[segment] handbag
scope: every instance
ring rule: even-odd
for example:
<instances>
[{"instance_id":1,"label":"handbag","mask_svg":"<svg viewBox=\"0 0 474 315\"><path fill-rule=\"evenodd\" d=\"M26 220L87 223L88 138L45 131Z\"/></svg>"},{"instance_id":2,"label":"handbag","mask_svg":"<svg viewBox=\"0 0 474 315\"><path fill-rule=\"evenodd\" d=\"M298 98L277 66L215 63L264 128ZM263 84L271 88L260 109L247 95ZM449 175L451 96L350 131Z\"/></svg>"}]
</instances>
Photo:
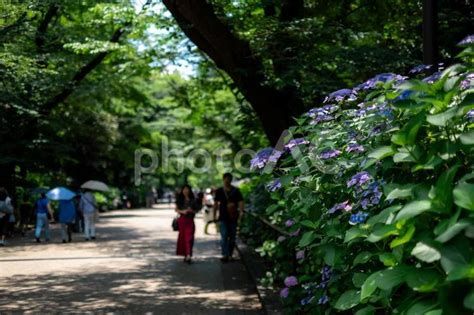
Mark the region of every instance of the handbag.
<instances>
[{"instance_id":1,"label":"handbag","mask_svg":"<svg viewBox=\"0 0 474 315\"><path fill-rule=\"evenodd\" d=\"M178 217L175 217L172 222L172 227L173 231L179 231Z\"/></svg>"},{"instance_id":2,"label":"handbag","mask_svg":"<svg viewBox=\"0 0 474 315\"><path fill-rule=\"evenodd\" d=\"M226 199L226 207L227 213L230 219L236 221L238 220L239 214L237 207L237 203L229 201L229 197L227 193L224 188L224 192Z\"/></svg>"}]
</instances>

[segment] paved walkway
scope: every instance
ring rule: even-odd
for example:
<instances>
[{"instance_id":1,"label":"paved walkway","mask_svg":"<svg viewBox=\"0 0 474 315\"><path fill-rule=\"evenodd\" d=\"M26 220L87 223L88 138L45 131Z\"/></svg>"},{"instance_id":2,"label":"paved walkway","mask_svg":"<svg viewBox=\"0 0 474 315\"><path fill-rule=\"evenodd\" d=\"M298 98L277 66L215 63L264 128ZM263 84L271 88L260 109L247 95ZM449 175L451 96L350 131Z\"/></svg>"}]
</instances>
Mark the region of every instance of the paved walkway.
<instances>
[{"instance_id":1,"label":"paved walkway","mask_svg":"<svg viewBox=\"0 0 474 315\"><path fill-rule=\"evenodd\" d=\"M0 313L11 312L52 313L81 313L88 312L96 314L112 313L121 314L263 314L253 285L243 265L239 261L222 265L219 260L219 249L216 235L204 236L202 219L196 218L195 264L190 265L184 264L181 258L174 255L177 233L171 230L171 223L174 213L171 209L162 207L153 209L127 210L109 212L102 214L98 228L98 239L94 242L84 242L82 235L73 234L73 243L62 244L57 225L53 232L53 242L37 244L32 242L32 237L14 240L5 248L0 248Z\"/></svg>"}]
</instances>

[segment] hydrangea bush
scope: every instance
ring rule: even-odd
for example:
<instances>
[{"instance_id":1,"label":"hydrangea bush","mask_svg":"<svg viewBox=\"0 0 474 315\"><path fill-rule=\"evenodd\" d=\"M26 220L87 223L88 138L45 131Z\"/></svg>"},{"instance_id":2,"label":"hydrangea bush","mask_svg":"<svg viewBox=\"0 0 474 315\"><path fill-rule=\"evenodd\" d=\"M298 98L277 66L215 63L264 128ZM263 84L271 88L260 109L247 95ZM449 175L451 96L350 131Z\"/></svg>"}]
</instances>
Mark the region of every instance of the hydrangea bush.
<instances>
[{"instance_id":1,"label":"hydrangea bush","mask_svg":"<svg viewBox=\"0 0 474 315\"><path fill-rule=\"evenodd\" d=\"M294 260L273 260L274 269L271 274L289 313L326 314L340 312L351 314L471 314L474 310L474 76L473 68L474 47L471 39L460 43L466 47L459 56L462 62L427 77L422 73L430 67L416 67L412 79L394 74L380 74L352 89L344 89L330 94L322 105L297 119L297 125L289 131L293 136L281 150L265 149L251 163L260 172L259 181L264 182L274 202L260 213L286 231L287 235L265 241L263 255L278 257L294 252Z\"/></svg>"}]
</instances>

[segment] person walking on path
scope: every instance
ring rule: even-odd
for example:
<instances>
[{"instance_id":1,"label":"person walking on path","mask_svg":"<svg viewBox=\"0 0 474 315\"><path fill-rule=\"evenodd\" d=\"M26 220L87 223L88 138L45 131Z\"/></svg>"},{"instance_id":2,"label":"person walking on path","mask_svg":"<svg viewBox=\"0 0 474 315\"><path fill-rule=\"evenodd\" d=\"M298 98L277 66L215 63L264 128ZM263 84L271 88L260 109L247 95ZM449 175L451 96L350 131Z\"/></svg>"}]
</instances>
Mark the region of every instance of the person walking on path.
<instances>
[{"instance_id":1,"label":"person walking on path","mask_svg":"<svg viewBox=\"0 0 474 315\"><path fill-rule=\"evenodd\" d=\"M12 215L14 210L11 202L11 198L8 195L8 193L6 189L2 187L0 187L0 241L0 246L5 246L5 240L8 230L10 219L10 215Z\"/></svg>"},{"instance_id":2,"label":"person walking on path","mask_svg":"<svg viewBox=\"0 0 474 315\"><path fill-rule=\"evenodd\" d=\"M64 243L73 241L71 236L73 226L76 216L76 211L75 206L73 200L59 200L59 221L61 224L61 228L62 242Z\"/></svg>"},{"instance_id":3,"label":"person walking on path","mask_svg":"<svg viewBox=\"0 0 474 315\"><path fill-rule=\"evenodd\" d=\"M36 202L36 225L35 234L36 242L41 243L40 238L42 229L44 228L45 234L45 240L48 242L50 239L49 223L48 212L51 217L54 223L53 213L48 199L44 193L40 193L40 198Z\"/></svg>"},{"instance_id":4,"label":"person walking on path","mask_svg":"<svg viewBox=\"0 0 474 315\"><path fill-rule=\"evenodd\" d=\"M216 214L219 209L219 217L221 238L222 262L227 262L232 259L235 243L238 222L240 217L243 215L244 205L243 197L239 189L231 185L233 177L231 173L225 173L223 176L223 187L217 189L215 194L213 214L214 220L216 220Z\"/></svg>"},{"instance_id":5,"label":"person walking on path","mask_svg":"<svg viewBox=\"0 0 474 315\"><path fill-rule=\"evenodd\" d=\"M178 223L179 232L178 237L176 254L180 256L184 256L184 262L191 264L192 260L194 240L195 228L194 218L197 211L197 206L195 197L190 185L184 185L177 197L176 202L176 207L175 211L179 214Z\"/></svg>"},{"instance_id":6,"label":"person walking on path","mask_svg":"<svg viewBox=\"0 0 474 315\"><path fill-rule=\"evenodd\" d=\"M94 240L96 239L95 226L97 215L97 206L95 198L91 191L87 190L82 196L80 202L80 209L84 217L84 230L85 240L88 241L91 239Z\"/></svg>"}]
</instances>

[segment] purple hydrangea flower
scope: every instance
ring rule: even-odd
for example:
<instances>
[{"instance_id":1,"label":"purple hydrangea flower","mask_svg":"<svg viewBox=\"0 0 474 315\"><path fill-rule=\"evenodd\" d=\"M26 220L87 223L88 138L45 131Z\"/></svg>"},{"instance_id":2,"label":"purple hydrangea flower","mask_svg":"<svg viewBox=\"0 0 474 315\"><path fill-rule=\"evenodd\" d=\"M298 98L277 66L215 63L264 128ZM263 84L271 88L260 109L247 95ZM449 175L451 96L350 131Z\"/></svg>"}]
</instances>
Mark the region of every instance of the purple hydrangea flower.
<instances>
[{"instance_id":1,"label":"purple hydrangea flower","mask_svg":"<svg viewBox=\"0 0 474 315\"><path fill-rule=\"evenodd\" d=\"M296 258L297 260L301 260L305 258L305 250L300 250L296 252Z\"/></svg>"},{"instance_id":2,"label":"purple hydrangea flower","mask_svg":"<svg viewBox=\"0 0 474 315\"><path fill-rule=\"evenodd\" d=\"M363 171L361 172L360 172L351 177L351 179L347 182L347 186L348 188L354 186L360 187L372 179L372 178L368 172L364 171Z\"/></svg>"},{"instance_id":3,"label":"purple hydrangea flower","mask_svg":"<svg viewBox=\"0 0 474 315\"><path fill-rule=\"evenodd\" d=\"M354 152L359 153L364 152L364 147L362 145L355 143L349 143L346 148L346 152Z\"/></svg>"},{"instance_id":4,"label":"purple hydrangea flower","mask_svg":"<svg viewBox=\"0 0 474 315\"><path fill-rule=\"evenodd\" d=\"M363 83L357 86L356 89L361 90L366 90L374 88L379 83L385 83L392 80L397 81L401 81L405 79L406 78L402 76L397 74L389 73L383 73L377 75Z\"/></svg>"},{"instance_id":5,"label":"purple hydrangea flower","mask_svg":"<svg viewBox=\"0 0 474 315\"><path fill-rule=\"evenodd\" d=\"M423 79L422 81L427 83L432 84L441 78L442 72L435 72L435 73Z\"/></svg>"},{"instance_id":6,"label":"purple hydrangea flower","mask_svg":"<svg viewBox=\"0 0 474 315\"><path fill-rule=\"evenodd\" d=\"M353 101L357 99L357 92L356 90L348 89L341 89L331 93L325 98L324 103L335 101L338 102L345 101L343 100Z\"/></svg>"},{"instance_id":7,"label":"purple hydrangea flower","mask_svg":"<svg viewBox=\"0 0 474 315\"><path fill-rule=\"evenodd\" d=\"M409 71L410 74L416 74L425 72L431 69L432 67L432 65L426 65L423 64L416 66Z\"/></svg>"},{"instance_id":8,"label":"purple hydrangea flower","mask_svg":"<svg viewBox=\"0 0 474 315\"><path fill-rule=\"evenodd\" d=\"M322 296L318 301L318 304L321 305L323 305L329 302L329 297L326 295Z\"/></svg>"},{"instance_id":9,"label":"purple hydrangea flower","mask_svg":"<svg viewBox=\"0 0 474 315\"><path fill-rule=\"evenodd\" d=\"M336 204L331 208L328 211L328 213L332 214L339 210L347 211L351 211L352 210L352 206L349 202L349 200L348 200L341 203Z\"/></svg>"},{"instance_id":10,"label":"purple hydrangea flower","mask_svg":"<svg viewBox=\"0 0 474 315\"><path fill-rule=\"evenodd\" d=\"M339 156L342 152L338 150L333 149L329 149L324 151L320 154L320 158L323 159L328 159L333 158Z\"/></svg>"},{"instance_id":11,"label":"purple hydrangea flower","mask_svg":"<svg viewBox=\"0 0 474 315\"><path fill-rule=\"evenodd\" d=\"M366 209L370 206L378 205L380 203L382 195L379 184L376 182L372 182L361 194L362 199L360 203L361 207L365 210Z\"/></svg>"},{"instance_id":12,"label":"purple hydrangea flower","mask_svg":"<svg viewBox=\"0 0 474 315\"><path fill-rule=\"evenodd\" d=\"M280 243L285 241L286 239L287 238L283 236L279 236L277 239L277 242Z\"/></svg>"},{"instance_id":13,"label":"purple hydrangea flower","mask_svg":"<svg viewBox=\"0 0 474 315\"><path fill-rule=\"evenodd\" d=\"M474 108L473 110L469 110L466 114L466 116L469 122L474 122Z\"/></svg>"},{"instance_id":14,"label":"purple hydrangea flower","mask_svg":"<svg viewBox=\"0 0 474 315\"><path fill-rule=\"evenodd\" d=\"M287 298L289 294L289 288L286 287L284 288L280 291L280 297L285 298Z\"/></svg>"},{"instance_id":15,"label":"purple hydrangea flower","mask_svg":"<svg viewBox=\"0 0 474 315\"><path fill-rule=\"evenodd\" d=\"M294 237L299 235L300 231L299 227L296 231L290 233L290 236Z\"/></svg>"},{"instance_id":16,"label":"purple hydrangea flower","mask_svg":"<svg viewBox=\"0 0 474 315\"><path fill-rule=\"evenodd\" d=\"M285 149L290 150L291 150L295 147L299 145L305 145L309 143L308 141L303 138L295 138L297 139L292 139L285 145Z\"/></svg>"},{"instance_id":17,"label":"purple hydrangea flower","mask_svg":"<svg viewBox=\"0 0 474 315\"><path fill-rule=\"evenodd\" d=\"M329 281L332 275L332 271L330 267L328 266L324 266L321 271L322 279L323 282Z\"/></svg>"},{"instance_id":18,"label":"purple hydrangea flower","mask_svg":"<svg viewBox=\"0 0 474 315\"><path fill-rule=\"evenodd\" d=\"M268 158L268 162L277 163L280 157L282 156L283 152L278 150L273 150L273 151L269 157Z\"/></svg>"},{"instance_id":19,"label":"purple hydrangea flower","mask_svg":"<svg viewBox=\"0 0 474 315\"><path fill-rule=\"evenodd\" d=\"M274 192L282 187L282 185L280 179L276 179L276 180L270 183L266 186L267 190L271 192Z\"/></svg>"},{"instance_id":20,"label":"purple hydrangea flower","mask_svg":"<svg viewBox=\"0 0 474 315\"><path fill-rule=\"evenodd\" d=\"M474 73L470 73L465 76L465 77L460 83L460 88L461 90L465 90L471 86L472 82L474 82Z\"/></svg>"},{"instance_id":21,"label":"purple hydrangea flower","mask_svg":"<svg viewBox=\"0 0 474 315\"><path fill-rule=\"evenodd\" d=\"M382 123L380 124L379 124L373 128L372 129L369 134L368 136L371 137L381 134L387 127L387 124L383 123Z\"/></svg>"},{"instance_id":22,"label":"purple hydrangea flower","mask_svg":"<svg viewBox=\"0 0 474 315\"><path fill-rule=\"evenodd\" d=\"M300 304L303 306L310 304L314 298L314 296L309 296L307 297L306 297L302 299L301 298Z\"/></svg>"},{"instance_id":23,"label":"purple hydrangea flower","mask_svg":"<svg viewBox=\"0 0 474 315\"><path fill-rule=\"evenodd\" d=\"M286 286L287 287L292 287L298 285L298 281L296 277L294 276L290 276L285 278L284 283Z\"/></svg>"},{"instance_id":24,"label":"purple hydrangea flower","mask_svg":"<svg viewBox=\"0 0 474 315\"><path fill-rule=\"evenodd\" d=\"M364 223L368 216L368 214L360 211L355 214L350 215L349 224L354 225L361 223Z\"/></svg>"},{"instance_id":25,"label":"purple hydrangea flower","mask_svg":"<svg viewBox=\"0 0 474 315\"><path fill-rule=\"evenodd\" d=\"M293 226L295 224L294 220L290 219L288 219L285 223L286 226L289 227Z\"/></svg>"},{"instance_id":26,"label":"purple hydrangea flower","mask_svg":"<svg viewBox=\"0 0 474 315\"><path fill-rule=\"evenodd\" d=\"M474 44L474 35L469 35L467 36L462 40L458 43L458 46L466 46Z\"/></svg>"},{"instance_id":27,"label":"purple hydrangea flower","mask_svg":"<svg viewBox=\"0 0 474 315\"><path fill-rule=\"evenodd\" d=\"M256 155L250 162L251 168L254 169L260 169L264 168L269 158L273 151L273 149L271 148L267 148L260 150Z\"/></svg>"}]
</instances>

